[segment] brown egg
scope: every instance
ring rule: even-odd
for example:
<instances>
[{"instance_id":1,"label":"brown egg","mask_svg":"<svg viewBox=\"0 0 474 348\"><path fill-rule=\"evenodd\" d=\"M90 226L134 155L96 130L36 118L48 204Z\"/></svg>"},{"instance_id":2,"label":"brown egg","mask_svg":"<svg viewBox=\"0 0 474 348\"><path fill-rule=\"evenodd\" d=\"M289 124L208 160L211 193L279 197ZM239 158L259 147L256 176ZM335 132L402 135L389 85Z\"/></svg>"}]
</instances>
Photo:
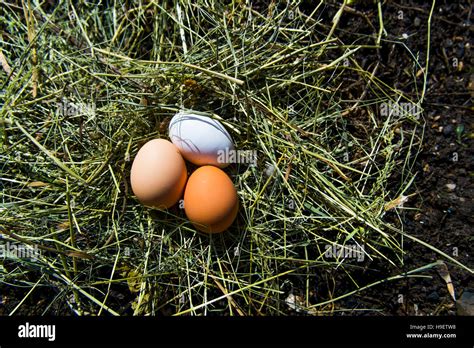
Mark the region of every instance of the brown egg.
<instances>
[{"instance_id":1,"label":"brown egg","mask_svg":"<svg viewBox=\"0 0 474 348\"><path fill-rule=\"evenodd\" d=\"M231 180L227 174L219 168L212 166L202 166L195 171L189 178L184 195L184 206L185 212L188 218L198 230L208 233L217 233L222 232L228 228L236 218L239 206L237 194L236 190Z\"/></svg>"},{"instance_id":2,"label":"brown egg","mask_svg":"<svg viewBox=\"0 0 474 348\"><path fill-rule=\"evenodd\" d=\"M169 141L162 139L155 139L148 142L140 148L133 162L131 170L131 184L133 192L136 196L144 205L160 209L168 208L172 206L181 198L186 182L187 176L187 172L185 163L177 148Z\"/></svg>"}]
</instances>

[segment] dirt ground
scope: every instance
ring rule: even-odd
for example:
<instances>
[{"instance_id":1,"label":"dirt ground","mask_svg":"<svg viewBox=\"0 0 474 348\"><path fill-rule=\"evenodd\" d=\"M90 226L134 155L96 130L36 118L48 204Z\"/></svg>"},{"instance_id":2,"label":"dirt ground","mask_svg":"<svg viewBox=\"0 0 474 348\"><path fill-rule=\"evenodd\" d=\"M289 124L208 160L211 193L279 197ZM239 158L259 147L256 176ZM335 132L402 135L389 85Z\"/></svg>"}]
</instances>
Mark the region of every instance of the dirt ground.
<instances>
[{"instance_id":1,"label":"dirt ground","mask_svg":"<svg viewBox=\"0 0 474 348\"><path fill-rule=\"evenodd\" d=\"M474 77L472 69L472 32L471 21L472 3L468 1L438 1L432 18L429 74L427 91L423 106L426 125L425 129L423 149L417 160L415 186L417 194L410 199L407 205L416 209L406 210L402 216L406 232L432 245L472 268L473 248L473 227L474 219L472 198L474 194L472 181L473 173L472 99L474 91ZM344 302L345 306L351 308L379 308L382 315L455 315L456 305L448 292L446 284L437 271L432 270L423 274L431 275L432 279L413 279L388 283L368 290ZM419 52L422 63L426 60L427 24L432 2L406 1L388 1L384 7L384 25L390 39L406 37L406 46L413 52ZM413 79L404 69L412 64L407 50L384 43L379 56L383 81L401 90L407 95L415 96L422 86L413 84ZM406 240L404 244L406 252L404 269L394 270L393 274L413 269L437 260L440 256L416 243ZM448 264L448 268L457 298L465 291L474 289L474 278L467 272ZM346 23L353 33L369 31L363 17L351 16ZM376 18L377 13L374 5L368 3L356 6L357 10L363 12L370 18Z\"/></svg>"}]
</instances>

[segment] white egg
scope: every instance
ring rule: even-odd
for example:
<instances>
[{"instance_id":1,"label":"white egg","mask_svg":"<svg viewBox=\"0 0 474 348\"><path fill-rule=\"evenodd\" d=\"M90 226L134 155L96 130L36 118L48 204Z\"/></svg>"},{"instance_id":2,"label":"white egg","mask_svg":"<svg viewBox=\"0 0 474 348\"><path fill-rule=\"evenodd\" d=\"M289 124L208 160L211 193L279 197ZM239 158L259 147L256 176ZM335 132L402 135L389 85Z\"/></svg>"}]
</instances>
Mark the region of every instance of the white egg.
<instances>
[{"instance_id":1,"label":"white egg","mask_svg":"<svg viewBox=\"0 0 474 348\"><path fill-rule=\"evenodd\" d=\"M170 122L169 129L169 136L171 141L179 150L184 158L197 165L213 165L222 168L227 166L231 160L231 155L234 151L234 145L231 136L220 122L209 117L198 115L188 112L181 111L174 116Z\"/></svg>"}]
</instances>

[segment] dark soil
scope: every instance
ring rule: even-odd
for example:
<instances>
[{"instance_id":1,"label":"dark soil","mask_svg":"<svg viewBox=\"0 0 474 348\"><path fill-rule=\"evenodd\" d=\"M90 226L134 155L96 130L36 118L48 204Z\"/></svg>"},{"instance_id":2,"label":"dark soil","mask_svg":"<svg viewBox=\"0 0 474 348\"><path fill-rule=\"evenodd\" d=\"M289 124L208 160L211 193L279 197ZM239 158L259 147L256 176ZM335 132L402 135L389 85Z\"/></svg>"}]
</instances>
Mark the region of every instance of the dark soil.
<instances>
[{"instance_id":1,"label":"dark soil","mask_svg":"<svg viewBox=\"0 0 474 348\"><path fill-rule=\"evenodd\" d=\"M472 227L474 222L473 205L474 187L472 181L473 174L472 99L474 92L473 60L470 49L473 43L471 21L472 3L468 1L438 1L433 14L431 28L431 48L428 84L423 105L425 126L423 149L417 160L416 170L417 174L414 189L418 194L409 200L408 205L418 209L405 211L403 216L404 228L406 232L428 243L472 268L474 234ZM377 286L344 301L345 308L362 308L379 309L382 315L454 315L456 311L455 303L448 292L446 283L435 269L423 273L433 278L410 278ZM406 46L424 63L426 58L427 24L432 2L402 1L388 2L383 6L384 24L389 39L399 39L407 35ZM407 95L417 96L423 84L413 85L413 77L404 70L412 65L412 59L406 50L384 41L378 58L383 81L401 90ZM442 257L417 243L405 240L404 245L406 253L403 269L393 270L394 276L438 260ZM466 271L454 265L447 264L457 299L465 291L474 289L474 278ZM354 33L370 31L363 16L344 13L349 37ZM376 24L377 12L375 4L362 2L353 7Z\"/></svg>"}]
</instances>

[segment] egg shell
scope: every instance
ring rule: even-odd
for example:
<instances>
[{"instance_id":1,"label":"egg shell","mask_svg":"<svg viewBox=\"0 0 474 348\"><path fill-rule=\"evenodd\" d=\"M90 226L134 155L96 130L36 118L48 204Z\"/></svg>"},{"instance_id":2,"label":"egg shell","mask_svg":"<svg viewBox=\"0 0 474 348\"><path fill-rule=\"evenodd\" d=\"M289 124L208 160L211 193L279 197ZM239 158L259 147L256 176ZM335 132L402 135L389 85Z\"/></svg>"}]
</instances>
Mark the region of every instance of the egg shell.
<instances>
[{"instance_id":1,"label":"egg shell","mask_svg":"<svg viewBox=\"0 0 474 348\"><path fill-rule=\"evenodd\" d=\"M182 196L185 187L187 176L186 165L177 148L170 141L163 139L155 139L148 142L140 148L133 162L131 170L131 186L133 191L136 196L144 205L160 209L168 208L174 205Z\"/></svg>"},{"instance_id":2,"label":"egg shell","mask_svg":"<svg viewBox=\"0 0 474 348\"><path fill-rule=\"evenodd\" d=\"M235 148L231 136L219 121L208 117L186 112L179 112L171 120L169 126L169 137L179 150L185 159L199 166L206 165L213 165L222 168L226 167L230 163L225 163L225 155L218 156L221 153L227 153Z\"/></svg>"},{"instance_id":3,"label":"egg shell","mask_svg":"<svg viewBox=\"0 0 474 348\"><path fill-rule=\"evenodd\" d=\"M210 233L219 233L225 231L233 222L237 216L239 205L237 193L232 181L226 173L220 169L214 166L204 166L199 168L191 174L187 183L184 195L184 209L187 217L199 231Z\"/></svg>"}]
</instances>

